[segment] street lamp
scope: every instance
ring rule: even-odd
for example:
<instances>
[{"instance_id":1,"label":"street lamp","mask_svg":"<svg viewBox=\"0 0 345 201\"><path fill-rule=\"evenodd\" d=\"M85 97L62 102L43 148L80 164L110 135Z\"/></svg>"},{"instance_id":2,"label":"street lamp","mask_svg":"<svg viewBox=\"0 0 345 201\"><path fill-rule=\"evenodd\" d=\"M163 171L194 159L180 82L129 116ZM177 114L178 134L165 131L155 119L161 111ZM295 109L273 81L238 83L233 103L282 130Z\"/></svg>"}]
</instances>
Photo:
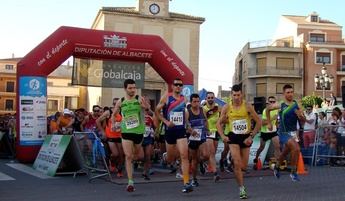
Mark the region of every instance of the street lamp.
<instances>
[{"instance_id":1,"label":"street lamp","mask_svg":"<svg viewBox=\"0 0 345 201\"><path fill-rule=\"evenodd\" d=\"M326 67L324 62L323 65L321 69L321 75L316 74L314 77L314 81L317 89L319 85L321 89L322 87L323 93L323 99L325 99L325 90L326 88L330 88L333 82L334 78L333 76L328 74L327 72L327 68Z\"/></svg>"}]
</instances>

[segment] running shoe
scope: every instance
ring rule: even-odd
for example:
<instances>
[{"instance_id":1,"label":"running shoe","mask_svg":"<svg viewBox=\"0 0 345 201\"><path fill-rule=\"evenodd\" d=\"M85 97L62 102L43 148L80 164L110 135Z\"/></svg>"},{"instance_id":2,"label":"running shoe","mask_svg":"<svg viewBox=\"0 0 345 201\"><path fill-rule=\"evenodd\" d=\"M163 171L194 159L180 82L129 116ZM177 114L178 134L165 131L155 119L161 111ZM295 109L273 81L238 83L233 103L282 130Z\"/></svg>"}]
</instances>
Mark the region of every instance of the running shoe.
<instances>
[{"instance_id":1,"label":"running shoe","mask_svg":"<svg viewBox=\"0 0 345 201\"><path fill-rule=\"evenodd\" d=\"M176 177L175 175L176 179L180 179L184 177L183 176L180 172L176 172Z\"/></svg>"},{"instance_id":2,"label":"running shoe","mask_svg":"<svg viewBox=\"0 0 345 201\"><path fill-rule=\"evenodd\" d=\"M182 191L184 193L188 193L193 191L193 186L191 184L187 183L186 183L183 188Z\"/></svg>"},{"instance_id":3,"label":"running shoe","mask_svg":"<svg viewBox=\"0 0 345 201\"><path fill-rule=\"evenodd\" d=\"M129 192L134 192L135 190L134 185L132 184L128 184L126 189L128 193Z\"/></svg>"},{"instance_id":4,"label":"running shoe","mask_svg":"<svg viewBox=\"0 0 345 201\"><path fill-rule=\"evenodd\" d=\"M214 177L213 178L214 182L218 182L220 179L220 177L218 173L215 173Z\"/></svg>"},{"instance_id":5,"label":"running shoe","mask_svg":"<svg viewBox=\"0 0 345 201\"><path fill-rule=\"evenodd\" d=\"M248 197L247 198L247 193L245 187L241 188L240 189L240 199L247 199Z\"/></svg>"},{"instance_id":6,"label":"running shoe","mask_svg":"<svg viewBox=\"0 0 345 201\"><path fill-rule=\"evenodd\" d=\"M119 178L123 177L123 175L122 171L118 171L117 174L118 179Z\"/></svg>"},{"instance_id":7,"label":"running shoe","mask_svg":"<svg viewBox=\"0 0 345 201\"><path fill-rule=\"evenodd\" d=\"M199 185L198 180L197 179L193 179L191 183L192 186L194 187L198 187Z\"/></svg>"},{"instance_id":8,"label":"running shoe","mask_svg":"<svg viewBox=\"0 0 345 201\"><path fill-rule=\"evenodd\" d=\"M291 172L290 177L293 182L300 181L299 177L297 173L292 173Z\"/></svg>"},{"instance_id":9,"label":"running shoe","mask_svg":"<svg viewBox=\"0 0 345 201\"><path fill-rule=\"evenodd\" d=\"M114 163L109 159L109 171L114 173L115 171L116 173L116 168Z\"/></svg>"},{"instance_id":10,"label":"running shoe","mask_svg":"<svg viewBox=\"0 0 345 201\"><path fill-rule=\"evenodd\" d=\"M142 174L142 178L143 176L144 180L148 180L146 181L150 180L149 176L146 174Z\"/></svg>"},{"instance_id":11,"label":"running shoe","mask_svg":"<svg viewBox=\"0 0 345 201\"><path fill-rule=\"evenodd\" d=\"M278 167L274 164L274 166L272 163L273 168L273 172L274 176L278 179L280 178L280 171Z\"/></svg>"}]
</instances>

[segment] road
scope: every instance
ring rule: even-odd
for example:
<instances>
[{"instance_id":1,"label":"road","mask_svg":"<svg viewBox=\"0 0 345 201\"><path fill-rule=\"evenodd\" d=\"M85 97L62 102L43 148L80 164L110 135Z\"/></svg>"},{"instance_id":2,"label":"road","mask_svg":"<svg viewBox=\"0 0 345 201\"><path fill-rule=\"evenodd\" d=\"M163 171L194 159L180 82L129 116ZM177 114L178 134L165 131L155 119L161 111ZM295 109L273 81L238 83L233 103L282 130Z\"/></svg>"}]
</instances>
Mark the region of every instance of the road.
<instances>
[{"instance_id":1,"label":"road","mask_svg":"<svg viewBox=\"0 0 345 201\"><path fill-rule=\"evenodd\" d=\"M222 173L223 179L218 183L214 183L209 176L201 177L200 184L192 193L186 194L181 193L182 182L177 180L173 174L156 172L152 177L151 182L145 182L140 178L140 173L136 173L136 180L140 183L135 185L136 191L128 194L125 190L126 179L115 179L116 184L102 179L96 179L89 183L87 175L79 175L75 178L70 175L51 177L45 176L31 169L30 165L25 165L5 159L0 159L0 200L3 201L59 201L63 200L70 201L105 201L109 200L124 201L154 201L158 200L167 201L219 201L240 200L238 194L238 188L234 179L232 173ZM301 177L301 182L292 182L287 174L283 174L279 180L274 178L269 170L261 171L254 171L246 175L245 181L249 196L249 200L272 201L345 201L344 183L345 179L345 167L335 167L323 166L309 168L308 174Z\"/></svg>"}]
</instances>

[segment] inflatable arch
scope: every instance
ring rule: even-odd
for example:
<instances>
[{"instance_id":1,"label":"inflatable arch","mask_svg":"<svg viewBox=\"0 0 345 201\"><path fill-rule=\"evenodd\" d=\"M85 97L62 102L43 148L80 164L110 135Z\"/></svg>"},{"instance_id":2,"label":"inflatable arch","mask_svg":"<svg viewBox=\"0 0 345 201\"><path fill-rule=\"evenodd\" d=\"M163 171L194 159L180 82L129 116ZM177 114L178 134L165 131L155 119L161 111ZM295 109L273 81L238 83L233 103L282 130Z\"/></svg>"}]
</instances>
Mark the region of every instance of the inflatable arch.
<instances>
[{"instance_id":1,"label":"inflatable arch","mask_svg":"<svg viewBox=\"0 0 345 201\"><path fill-rule=\"evenodd\" d=\"M22 162L33 162L43 141L40 137L41 132L44 134L43 128L46 117L45 111L47 94L46 77L71 56L79 58L105 59L144 62L148 62L163 79L170 85L176 77L181 78L186 85L193 85L193 75L191 71L159 36L116 32L79 28L62 26L24 57L17 65L17 97L16 101L17 105L16 109L17 113L17 141L16 145L17 159ZM42 131L38 130L41 126Z\"/></svg>"}]
</instances>

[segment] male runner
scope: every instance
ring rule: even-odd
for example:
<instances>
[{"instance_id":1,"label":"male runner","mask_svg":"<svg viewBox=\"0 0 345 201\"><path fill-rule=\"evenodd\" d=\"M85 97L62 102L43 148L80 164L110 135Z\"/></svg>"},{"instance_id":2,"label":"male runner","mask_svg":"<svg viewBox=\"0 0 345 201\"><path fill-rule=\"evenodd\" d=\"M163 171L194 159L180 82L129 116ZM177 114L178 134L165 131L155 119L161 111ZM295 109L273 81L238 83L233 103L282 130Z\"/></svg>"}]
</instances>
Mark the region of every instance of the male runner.
<instances>
[{"instance_id":1,"label":"male runner","mask_svg":"<svg viewBox=\"0 0 345 201\"><path fill-rule=\"evenodd\" d=\"M189 135L189 140L188 144L190 157L192 161L192 174L193 178L191 182L192 186L198 186L199 184L197 180L197 167L200 160L201 164L209 159L209 152L208 147L206 143L206 137L208 134L208 126L206 117L206 113L205 113L200 105L200 98L198 94L191 94L190 99L191 106L186 111L187 131Z\"/></svg>"},{"instance_id":2,"label":"male runner","mask_svg":"<svg viewBox=\"0 0 345 201\"><path fill-rule=\"evenodd\" d=\"M144 116L143 109L148 109L149 106L143 97L136 96L136 85L134 80L130 79L126 79L124 82L124 89L126 93L125 97L121 98L121 100L117 102L114 108L115 115L121 111L122 120L121 124L122 142L123 149L125 156L126 165L126 169L128 180L127 191L132 193L135 189L134 186L133 177L132 160L142 160L144 157L143 150L141 146L143 139L143 135L145 131L145 121Z\"/></svg>"},{"instance_id":3,"label":"male runner","mask_svg":"<svg viewBox=\"0 0 345 201\"><path fill-rule=\"evenodd\" d=\"M279 138L277 134L277 128L276 124L277 124L278 111L276 110L270 112L270 119L273 129L269 131L267 127L268 121L266 117L266 107L263 111L262 116L262 124L260 136L260 146L256 152L256 156L254 160L254 169L257 169L257 165L258 159L261 153L264 149L267 141L271 139L274 147L274 153L275 159L276 161L279 157L280 153L280 149ZM268 99L268 106L276 103L276 98L273 96L269 96Z\"/></svg>"},{"instance_id":4,"label":"male runner","mask_svg":"<svg viewBox=\"0 0 345 201\"><path fill-rule=\"evenodd\" d=\"M243 100L242 91L241 87L238 85L233 85L231 93L232 100L222 108L221 114L219 119L217 123L217 129L225 145L229 144L231 154L234 165L234 171L236 180L239 186L240 194L240 199L247 199L247 193L244 184L243 175L242 171L245 171L247 167L249 156L250 147L253 141L254 136L256 135L261 126L261 121L259 117L255 111L252 105L248 104ZM223 126L224 122L226 126L225 130L229 132L228 136L224 135L224 131ZM255 121L255 126L253 130L251 130L251 120Z\"/></svg>"},{"instance_id":5,"label":"male runner","mask_svg":"<svg viewBox=\"0 0 345 201\"><path fill-rule=\"evenodd\" d=\"M160 101L156 108L155 113L157 117L166 125L165 137L166 143L167 155L166 159L169 164L173 163L176 159L176 152L178 151L181 161L182 172L183 176L183 180L184 186L182 190L183 193L188 193L193 191L193 187L189 182L189 169L188 146L186 131L186 125L185 114L186 102L185 97L181 94L183 86L182 80L178 78L175 78L171 86L172 88L172 93L168 93L163 96ZM163 117L161 111L163 108Z\"/></svg>"},{"instance_id":6,"label":"male runner","mask_svg":"<svg viewBox=\"0 0 345 201\"><path fill-rule=\"evenodd\" d=\"M291 168L291 172L290 176L293 181L298 181L300 180L297 173L297 164L299 156L300 150L299 145L297 141L298 138L297 133L297 124L298 120L304 122L305 118L303 112L298 104L294 99L294 93L292 85L287 84L283 86L283 94L285 100L278 104L278 103L270 105L267 108L266 113L268 124L267 123L268 130L274 130L271 122L270 111L277 109L279 110L279 117L280 121L278 131L280 143L283 147L283 150L278 159L277 163L274 168L274 174L278 179L280 176L279 167L283 162L288 153L290 153L291 161L290 159Z\"/></svg>"},{"instance_id":7,"label":"male runner","mask_svg":"<svg viewBox=\"0 0 345 201\"><path fill-rule=\"evenodd\" d=\"M207 136L207 140L206 142L210 153L209 162L208 166L210 171L214 173L214 181L217 182L220 178L220 177L217 171L216 164L215 154L218 146L219 134L217 131L216 124L219 118L221 109L217 103L215 101L215 96L213 92L207 92L206 95L206 104L203 108L206 113L208 124L210 134Z\"/></svg>"}]
</instances>

